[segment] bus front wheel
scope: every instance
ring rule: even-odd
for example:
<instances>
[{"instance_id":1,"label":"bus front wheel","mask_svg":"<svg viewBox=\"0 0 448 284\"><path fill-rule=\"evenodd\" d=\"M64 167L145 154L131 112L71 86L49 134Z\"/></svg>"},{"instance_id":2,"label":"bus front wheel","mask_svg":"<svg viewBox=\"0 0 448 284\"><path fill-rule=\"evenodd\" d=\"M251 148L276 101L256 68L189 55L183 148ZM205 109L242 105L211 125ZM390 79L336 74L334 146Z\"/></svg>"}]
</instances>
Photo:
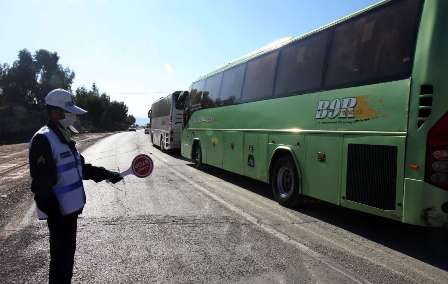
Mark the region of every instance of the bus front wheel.
<instances>
[{"instance_id":1,"label":"bus front wheel","mask_svg":"<svg viewBox=\"0 0 448 284\"><path fill-rule=\"evenodd\" d=\"M302 199L300 192L300 182L295 164L291 156L287 155L283 155L276 160L273 166L271 173L271 185L273 192L274 197L277 202L282 205L286 207L292 208L298 206Z\"/></svg>"},{"instance_id":2,"label":"bus front wheel","mask_svg":"<svg viewBox=\"0 0 448 284\"><path fill-rule=\"evenodd\" d=\"M200 169L202 166L202 150L199 142L197 143L196 143L193 149L193 153L192 158L195 168Z\"/></svg>"}]
</instances>

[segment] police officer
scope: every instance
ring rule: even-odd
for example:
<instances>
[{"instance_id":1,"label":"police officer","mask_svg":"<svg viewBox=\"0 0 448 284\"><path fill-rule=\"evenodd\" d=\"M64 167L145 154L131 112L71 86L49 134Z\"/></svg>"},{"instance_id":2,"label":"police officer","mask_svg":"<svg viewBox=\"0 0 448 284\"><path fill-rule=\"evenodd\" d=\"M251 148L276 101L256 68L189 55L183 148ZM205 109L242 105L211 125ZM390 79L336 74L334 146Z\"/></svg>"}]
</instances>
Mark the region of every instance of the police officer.
<instances>
[{"instance_id":1,"label":"police officer","mask_svg":"<svg viewBox=\"0 0 448 284\"><path fill-rule=\"evenodd\" d=\"M85 163L83 158L75 147L75 143L70 137L70 130L77 132L73 125L77 115L86 114L85 110L75 105L72 94L64 89L54 89L45 97L45 101L49 118L49 123L36 132L30 143L29 157L30 173L32 180L31 189L34 194L39 219L47 219L50 236L50 256L49 283L70 283L72 276L76 243L77 217L83 210L86 200L82 179L89 179L99 182L105 180L115 183L121 180L119 173L106 170L102 167L97 167Z\"/></svg>"}]
</instances>

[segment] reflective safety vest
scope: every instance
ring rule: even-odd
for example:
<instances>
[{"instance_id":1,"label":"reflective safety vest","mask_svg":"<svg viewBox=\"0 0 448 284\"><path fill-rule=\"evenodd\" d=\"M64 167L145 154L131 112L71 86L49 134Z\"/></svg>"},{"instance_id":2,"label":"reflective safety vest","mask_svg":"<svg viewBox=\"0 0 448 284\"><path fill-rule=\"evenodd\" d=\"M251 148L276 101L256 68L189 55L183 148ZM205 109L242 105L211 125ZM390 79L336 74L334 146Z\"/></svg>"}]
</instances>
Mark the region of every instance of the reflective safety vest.
<instances>
[{"instance_id":1,"label":"reflective safety vest","mask_svg":"<svg viewBox=\"0 0 448 284\"><path fill-rule=\"evenodd\" d=\"M85 204L86 200L82 179L82 167L80 154L77 150L74 153L67 144L62 143L56 133L47 126L43 126L36 134L42 134L46 137L50 144L57 172L57 182L52 189L58 201L62 215L67 215L83 208ZM39 219L46 219L48 216L43 212L37 208L37 211Z\"/></svg>"}]
</instances>

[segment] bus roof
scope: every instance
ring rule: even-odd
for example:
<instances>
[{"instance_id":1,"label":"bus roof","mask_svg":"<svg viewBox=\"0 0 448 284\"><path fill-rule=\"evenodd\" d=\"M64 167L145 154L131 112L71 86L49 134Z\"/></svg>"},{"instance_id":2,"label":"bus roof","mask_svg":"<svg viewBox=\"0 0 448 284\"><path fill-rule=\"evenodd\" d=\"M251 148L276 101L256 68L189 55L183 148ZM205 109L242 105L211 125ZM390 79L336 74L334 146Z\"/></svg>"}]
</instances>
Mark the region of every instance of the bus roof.
<instances>
[{"instance_id":1,"label":"bus roof","mask_svg":"<svg viewBox=\"0 0 448 284\"><path fill-rule=\"evenodd\" d=\"M233 67L246 62L261 55L265 54L278 49L284 46L294 42L305 38L324 30L328 29L348 20L356 17L361 14L365 13L371 10L384 5L393 1L394 0L384 0L377 3L371 5L356 12L339 19L321 27L315 29L307 33L294 37L288 37L282 38L270 43L262 48L257 49L234 60L224 65L223 65L208 73L199 77L193 84L199 81Z\"/></svg>"},{"instance_id":2,"label":"bus roof","mask_svg":"<svg viewBox=\"0 0 448 284\"><path fill-rule=\"evenodd\" d=\"M183 92L186 92L184 91L176 91L172 92L165 96L161 97L153 102L152 104L154 104L173 95L180 94Z\"/></svg>"}]
</instances>

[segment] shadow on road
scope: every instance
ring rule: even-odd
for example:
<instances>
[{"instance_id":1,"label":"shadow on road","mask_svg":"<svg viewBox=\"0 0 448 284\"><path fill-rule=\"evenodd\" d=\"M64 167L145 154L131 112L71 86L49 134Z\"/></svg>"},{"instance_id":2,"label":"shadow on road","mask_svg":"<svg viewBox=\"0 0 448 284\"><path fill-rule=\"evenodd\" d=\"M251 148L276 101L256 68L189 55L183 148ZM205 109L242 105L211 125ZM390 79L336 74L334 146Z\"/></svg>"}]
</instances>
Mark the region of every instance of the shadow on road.
<instances>
[{"instance_id":1,"label":"shadow on road","mask_svg":"<svg viewBox=\"0 0 448 284\"><path fill-rule=\"evenodd\" d=\"M402 253L439 268L448 271L448 231L444 229L418 227L376 216L333 205L325 202L312 201L303 208L295 210L299 212L344 229L353 233ZM213 167L207 166L202 169L202 171L255 193L273 200L273 196L271 190L270 185ZM176 158L180 157L172 155Z\"/></svg>"},{"instance_id":2,"label":"shadow on road","mask_svg":"<svg viewBox=\"0 0 448 284\"><path fill-rule=\"evenodd\" d=\"M176 159L180 160L189 161L189 159L185 158L181 155L181 153L179 149L175 149L171 150L166 150L162 152ZM161 151L158 147L155 146L155 147Z\"/></svg>"}]
</instances>

